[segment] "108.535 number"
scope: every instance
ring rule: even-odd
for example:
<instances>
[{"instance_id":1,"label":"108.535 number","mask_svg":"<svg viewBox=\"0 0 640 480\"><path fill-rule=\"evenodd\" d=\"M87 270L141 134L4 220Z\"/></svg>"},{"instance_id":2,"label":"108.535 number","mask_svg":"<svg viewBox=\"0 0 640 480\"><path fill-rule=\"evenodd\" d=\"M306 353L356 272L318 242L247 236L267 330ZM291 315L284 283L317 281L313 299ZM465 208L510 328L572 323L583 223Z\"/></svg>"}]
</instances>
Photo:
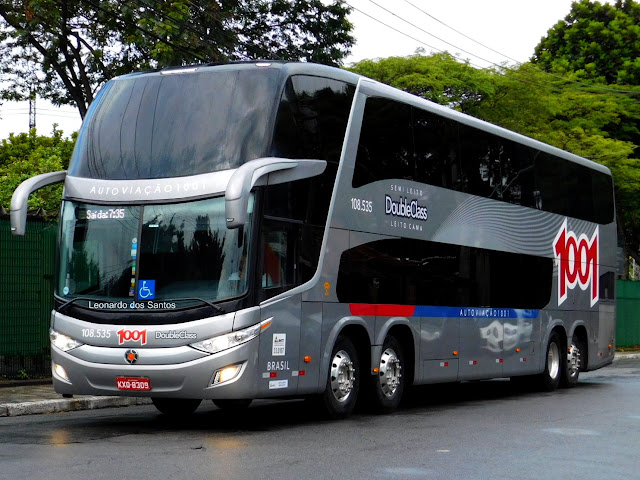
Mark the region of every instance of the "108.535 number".
<instances>
[{"instance_id":1,"label":"108.535 number","mask_svg":"<svg viewBox=\"0 0 640 480\"><path fill-rule=\"evenodd\" d=\"M360 211L369 213L373 211L373 203L371 200L367 200L356 198L351 198L351 206L352 210Z\"/></svg>"}]
</instances>

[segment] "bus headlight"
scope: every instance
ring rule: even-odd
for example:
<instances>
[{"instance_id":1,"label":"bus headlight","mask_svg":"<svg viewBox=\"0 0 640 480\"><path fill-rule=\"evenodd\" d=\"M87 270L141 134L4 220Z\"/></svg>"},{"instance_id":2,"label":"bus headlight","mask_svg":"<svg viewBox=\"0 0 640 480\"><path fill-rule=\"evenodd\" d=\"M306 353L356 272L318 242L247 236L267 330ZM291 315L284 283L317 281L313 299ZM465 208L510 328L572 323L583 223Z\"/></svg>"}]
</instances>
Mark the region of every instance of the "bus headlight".
<instances>
[{"instance_id":1,"label":"bus headlight","mask_svg":"<svg viewBox=\"0 0 640 480\"><path fill-rule=\"evenodd\" d=\"M84 344L66 335L60 333L52 329L50 332L50 338L52 345L61 350L65 352L73 349L83 345Z\"/></svg>"},{"instance_id":2,"label":"bus headlight","mask_svg":"<svg viewBox=\"0 0 640 480\"><path fill-rule=\"evenodd\" d=\"M236 346L246 342L258 336L261 329L261 324L257 324L248 328L215 337L191 344L189 345L196 349L213 354Z\"/></svg>"}]
</instances>

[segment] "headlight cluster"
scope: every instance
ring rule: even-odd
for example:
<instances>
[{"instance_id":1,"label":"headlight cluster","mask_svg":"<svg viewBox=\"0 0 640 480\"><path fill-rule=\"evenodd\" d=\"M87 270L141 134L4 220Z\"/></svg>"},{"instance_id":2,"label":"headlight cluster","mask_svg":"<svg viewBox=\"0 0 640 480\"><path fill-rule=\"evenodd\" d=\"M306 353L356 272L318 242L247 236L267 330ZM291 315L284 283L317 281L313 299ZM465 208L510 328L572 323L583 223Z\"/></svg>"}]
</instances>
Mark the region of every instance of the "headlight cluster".
<instances>
[{"instance_id":1,"label":"headlight cluster","mask_svg":"<svg viewBox=\"0 0 640 480\"><path fill-rule=\"evenodd\" d=\"M68 336L51 329L50 332L50 338L52 345L61 350L65 352L71 350L80 346L84 345L84 344Z\"/></svg>"},{"instance_id":2,"label":"headlight cluster","mask_svg":"<svg viewBox=\"0 0 640 480\"><path fill-rule=\"evenodd\" d=\"M246 342L258 336L263 325L259 323L248 328L215 337L191 344L190 346L196 349L213 354L236 346Z\"/></svg>"}]
</instances>

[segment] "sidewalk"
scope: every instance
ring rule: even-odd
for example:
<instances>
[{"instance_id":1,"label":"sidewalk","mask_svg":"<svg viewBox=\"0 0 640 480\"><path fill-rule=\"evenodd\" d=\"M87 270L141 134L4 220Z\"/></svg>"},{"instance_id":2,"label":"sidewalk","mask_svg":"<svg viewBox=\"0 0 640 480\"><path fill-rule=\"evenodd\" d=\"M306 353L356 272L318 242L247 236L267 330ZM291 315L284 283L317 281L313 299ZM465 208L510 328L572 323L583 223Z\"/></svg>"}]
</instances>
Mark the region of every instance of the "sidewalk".
<instances>
[{"instance_id":1,"label":"sidewalk","mask_svg":"<svg viewBox=\"0 0 640 480\"><path fill-rule=\"evenodd\" d=\"M152 404L150 398L142 397L94 396L79 395L72 398L64 398L55 392L50 379L40 380L0 382L0 417L51 413L80 410ZM616 352L614 362L627 359L640 359L640 352Z\"/></svg>"},{"instance_id":2,"label":"sidewalk","mask_svg":"<svg viewBox=\"0 0 640 480\"><path fill-rule=\"evenodd\" d=\"M69 411L151 404L150 398L140 397L94 396L79 395L71 398L64 398L59 394L55 392L50 378L39 381L22 381L0 382L0 417L52 413Z\"/></svg>"}]
</instances>

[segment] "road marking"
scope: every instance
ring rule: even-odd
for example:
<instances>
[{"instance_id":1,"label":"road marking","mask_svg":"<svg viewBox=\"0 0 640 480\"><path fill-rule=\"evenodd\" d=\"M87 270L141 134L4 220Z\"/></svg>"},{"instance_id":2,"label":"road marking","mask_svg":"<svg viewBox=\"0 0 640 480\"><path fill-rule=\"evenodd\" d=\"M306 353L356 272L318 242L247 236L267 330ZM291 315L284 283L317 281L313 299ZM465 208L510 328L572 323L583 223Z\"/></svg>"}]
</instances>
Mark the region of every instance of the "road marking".
<instances>
[{"instance_id":1,"label":"road marking","mask_svg":"<svg viewBox=\"0 0 640 480\"><path fill-rule=\"evenodd\" d=\"M432 477L436 473L435 470L426 468L400 467L396 468L385 468L384 471L394 476L394 477L399 476L407 477L426 478L426 476Z\"/></svg>"},{"instance_id":2,"label":"road marking","mask_svg":"<svg viewBox=\"0 0 640 480\"><path fill-rule=\"evenodd\" d=\"M565 436L599 436L600 434L599 432L591 430L571 428L551 428L547 429L543 429L544 432L552 433Z\"/></svg>"}]
</instances>

